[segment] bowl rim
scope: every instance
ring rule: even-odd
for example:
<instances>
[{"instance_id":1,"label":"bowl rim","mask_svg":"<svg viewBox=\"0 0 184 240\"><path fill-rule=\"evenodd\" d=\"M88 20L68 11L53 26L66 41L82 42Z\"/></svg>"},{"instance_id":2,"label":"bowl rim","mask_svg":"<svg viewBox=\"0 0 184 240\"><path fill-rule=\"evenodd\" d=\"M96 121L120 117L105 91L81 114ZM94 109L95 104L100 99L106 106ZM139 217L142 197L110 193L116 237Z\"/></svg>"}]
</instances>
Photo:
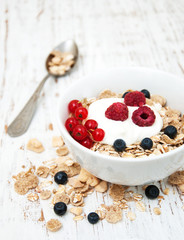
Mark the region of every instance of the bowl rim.
<instances>
[{"instance_id":1,"label":"bowl rim","mask_svg":"<svg viewBox=\"0 0 184 240\"><path fill-rule=\"evenodd\" d=\"M181 81L183 85L184 83L184 82L182 78L172 73L166 72L161 70L145 67L139 67L135 66L133 67L115 67L107 69L103 69L90 74L88 74L84 76L77 81L72 83L70 86L66 87L65 91L60 97L58 102L57 111L57 124L63 136L69 141L77 148L87 154L91 155L95 158L100 157L98 158L103 158L104 160L117 162L132 163L150 162L162 159L163 158L171 156L171 157L176 154L181 152L184 148L184 144L181 146L169 152L158 155L139 158L125 158L113 156L106 155L98 152L93 151L90 149L86 148L78 143L77 141L73 139L66 129L64 123L63 125L60 119L60 106L62 102L61 99L62 99L68 94L66 93L70 91L70 88L77 86L88 78L99 74L103 74L104 71L108 71L110 72L116 70L138 70L153 72L156 72L162 74L167 75L170 77L177 79L177 81Z\"/></svg>"}]
</instances>

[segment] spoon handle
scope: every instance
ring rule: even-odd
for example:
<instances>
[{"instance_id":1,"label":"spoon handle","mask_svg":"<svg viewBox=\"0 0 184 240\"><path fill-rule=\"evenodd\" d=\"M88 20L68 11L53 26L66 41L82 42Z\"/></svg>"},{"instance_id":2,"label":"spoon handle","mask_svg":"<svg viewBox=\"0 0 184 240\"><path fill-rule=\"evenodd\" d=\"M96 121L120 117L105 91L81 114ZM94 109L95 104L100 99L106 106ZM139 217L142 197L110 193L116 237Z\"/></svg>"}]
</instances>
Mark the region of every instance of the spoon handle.
<instances>
[{"instance_id":1,"label":"spoon handle","mask_svg":"<svg viewBox=\"0 0 184 240\"><path fill-rule=\"evenodd\" d=\"M10 136L12 137L16 137L21 135L26 132L30 124L36 109L39 96L42 89L46 81L50 75L49 74L45 76L35 91L22 110L14 120L8 127L7 131Z\"/></svg>"}]
</instances>

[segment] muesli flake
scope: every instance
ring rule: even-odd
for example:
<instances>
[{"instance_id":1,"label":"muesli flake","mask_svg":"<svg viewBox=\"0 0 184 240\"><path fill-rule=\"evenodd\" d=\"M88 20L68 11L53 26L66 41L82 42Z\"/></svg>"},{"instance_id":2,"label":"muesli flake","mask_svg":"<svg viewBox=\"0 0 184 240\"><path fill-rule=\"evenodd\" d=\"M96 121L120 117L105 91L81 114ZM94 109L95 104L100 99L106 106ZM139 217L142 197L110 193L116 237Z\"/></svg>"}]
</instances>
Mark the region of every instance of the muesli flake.
<instances>
[{"instance_id":1,"label":"muesli flake","mask_svg":"<svg viewBox=\"0 0 184 240\"><path fill-rule=\"evenodd\" d=\"M27 144L27 149L34 152L39 153L43 152L45 150L42 144L39 140L35 139L30 139Z\"/></svg>"},{"instance_id":2,"label":"muesli flake","mask_svg":"<svg viewBox=\"0 0 184 240\"><path fill-rule=\"evenodd\" d=\"M42 190L40 194L40 198L43 200L46 200L50 198L51 196L51 191L49 190Z\"/></svg>"},{"instance_id":3,"label":"muesli flake","mask_svg":"<svg viewBox=\"0 0 184 240\"><path fill-rule=\"evenodd\" d=\"M55 219L53 219L49 220L46 224L46 227L49 231L54 232L58 231L62 226L61 222L59 220Z\"/></svg>"},{"instance_id":4,"label":"muesli flake","mask_svg":"<svg viewBox=\"0 0 184 240\"><path fill-rule=\"evenodd\" d=\"M107 207L106 215L105 219L110 223L116 223L121 220L122 220L122 211L119 207L115 205L112 205Z\"/></svg>"}]
</instances>

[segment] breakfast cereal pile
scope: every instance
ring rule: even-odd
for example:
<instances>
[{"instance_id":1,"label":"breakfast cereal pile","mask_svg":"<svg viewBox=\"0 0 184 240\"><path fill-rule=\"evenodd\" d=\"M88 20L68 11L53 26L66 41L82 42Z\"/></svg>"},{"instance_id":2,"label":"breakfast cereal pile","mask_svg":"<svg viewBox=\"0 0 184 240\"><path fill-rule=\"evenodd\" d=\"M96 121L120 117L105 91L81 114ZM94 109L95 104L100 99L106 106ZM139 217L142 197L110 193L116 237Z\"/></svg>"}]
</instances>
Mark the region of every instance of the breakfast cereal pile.
<instances>
[{"instance_id":1,"label":"breakfast cereal pile","mask_svg":"<svg viewBox=\"0 0 184 240\"><path fill-rule=\"evenodd\" d=\"M48 69L51 74L56 75L63 75L68 71L69 71L74 64L74 56L70 53L64 53L54 50L56 51L51 52L48 64Z\"/></svg>"},{"instance_id":2,"label":"breakfast cereal pile","mask_svg":"<svg viewBox=\"0 0 184 240\"><path fill-rule=\"evenodd\" d=\"M159 95L152 95L146 90L138 91L134 91L130 89L123 93L118 94L108 89L103 91L96 97L79 100L72 100L68 106L70 114L65 123L66 128L74 139L84 146L96 152L98 152L112 156L127 158L139 158L158 155L166 153L179 147L184 144L184 115L182 115L180 111L172 109L166 105L166 99ZM128 110L126 105L131 106L138 106L139 108L132 114L132 120L137 126L143 127L152 126L156 119L154 113L149 106L159 106L158 112L163 122L163 126L159 133L149 138L148 137L127 146L123 139L117 139L113 145L107 144L102 141L106 133L102 129L98 128L98 124L95 120L87 118L88 114L89 106L97 100L109 98L122 98L123 96L125 104L121 103L114 103L105 111L105 117L117 121L125 121L128 117ZM148 119L141 118L144 114Z\"/></svg>"},{"instance_id":3,"label":"breakfast cereal pile","mask_svg":"<svg viewBox=\"0 0 184 240\"><path fill-rule=\"evenodd\" d=\"M70 157L68 149L61 136L52 137L52 145L56 150L57 157L48 161L44 161L37 168L32 165L28 171L22 171L13 177L14 183L14 188L15 192L21 195L25 195L30 202L34 202L40 199L44 201L48 200L48 204L52 204L54 213L59 216L64 215L68 211L74 216L73 221L80 221L87 218L89 223L94 224L103 219L110 223L116 223L122 220L122 212L126 210L126 216L130 221L134 221L136 218L136 214L129 210L129 201L134 202L138 211L145 212L146 208L144 203L144 199L143 195L136 192L131 191L128 186L112 184L102 180L94 176L83 168ZM112 205L101 204L94 212L88 213L87 217L85 211L85 198L90 196L94 191L98 192L102 194L105 193L109 195L113 202ZM154 185L150 185L148 186L143 186L143 190L145 190L145 195L150 199L157 199L159 204L165 198L160 195L160 190ZM184 193L184 171L180 171L171 175L167 181L171 184L178 185L181 192ZM44 149L43 145L38 139L30 139L27 145L27 150L33 151L39 155ZM47 229L53 232L58 231L65 224L60 222L60 220L52 218L46 224ZM156 207L152 210L156 215L160 215L161 211L160 207ZM161 190L164 195L168 195L170 189L166 188ZM46 189L53 185L53 181L56 181L58 188Z\"/></svg>"}]
</instances>

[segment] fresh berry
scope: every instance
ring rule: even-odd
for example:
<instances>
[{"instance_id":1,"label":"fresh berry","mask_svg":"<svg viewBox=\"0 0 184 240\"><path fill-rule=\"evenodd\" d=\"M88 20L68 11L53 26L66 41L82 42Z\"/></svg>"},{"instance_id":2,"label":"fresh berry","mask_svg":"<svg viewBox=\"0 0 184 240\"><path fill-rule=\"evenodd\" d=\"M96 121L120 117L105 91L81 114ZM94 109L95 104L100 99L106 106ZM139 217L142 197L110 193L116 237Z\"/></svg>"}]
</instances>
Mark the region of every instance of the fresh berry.
<instances>
[{"instance_id":1,"label":"fresh berry","mask_svg":"<svg viewBox=\"0 0 184 240\"><path fill-rule=\"evenodd\" d=\"M58 184L66 184L68 180L68 177L66 173L62 171L60 171L56 173L54 177L55 182Z\"/></svg>"},{"instance_id":2,"label":"fresh berry","mask_svg":"<svg viewBox=\"0 0 184 240\"><path fill-rule=\"evenodd\" d=\"M140 91L145 95L145 97L150 99L150 92L148 90L144 89Z\"/></svg>"},{"instance_id":3,"label":"fresh berry","mask_svg":"<svg viewBox=\"0 0 184 240\"><path fill-rule=\"evenodd\" d=\"M126 95L124 99L124 103L128 106L142 106L146 103L146 99L144 94L142 92L136 91L132 91L134 92L130 92L127 94Z\"/></svg>"},{"instance_id":4,"label":"fresh berry","mask_svg":"<svg viewBox=\"0 0 184 240\"><path fill-rule=\"evenodd\" d=\"M67 130L71 133L72 132L74 127L79 124L78 120L76 118L72 117L68 118L65 122L65 126Z\"/></svg>"},{"instance_id":5,"label":"fresh berry","mask_svg":"<svg viewBox=\"0 0 184 240\"><path fill-rule=\"evenodd\" d=\"M147 106L144 106L140 107L136 110L133 112L132 117L132 121L137 125L141 127L150 126L152 126L155 121L156 116L155 115L153 111L148 107Z\"/></svg>"},{"instance_id":6,"label":"fresh berry","mask_svg":"<svg viewBox=\"0 0 184 240\"><path fill-rule=\"evenodd\" d=\"M90 149L93 145L93 142L91 138L87 137L85 138L79 142L81 145L85 147Z\"/></svg>"},{"instance_id":7,"label":"fresh berry","mask_svg":"<svg viewBox=\"0 0 184 240\"><path fill-rule=\"evenodd\" d=\"M171 125L167 126L164 130L164 134L165 134L172 139L174 139L177 134L177 130L176 127L175 127Z\"/></svg>"},{"instance_id":8,"label":"fresh berry","mask_svg":"<svg viewBox=\"0 0 184 240\"><path fill-rule=\"evenodd\" d=\"M79 141L82 140L87 137L88 133L86 128L82 125L78 125L74 127L72 134L73 138Z\"/></svg>"},{"instance_id":9,"label":"fresh berry","mask_svg":"<svg viewBox=\"0 0 184 240\"><path fill-rule=\"evenodd\" d=\"M145 149L150 150L151 149L153 145L153 141L149 138L144 138L141 142L140 146L144 149L147 150Z\"/></svg>"},{"instance_id":10,"label":"fresh berry","mask_svg":"<svg viewBox=\"0 0 184 240\"><path fill-rule=\"evenodd\" d=\"M117 121L125 121L128 117L128 109L126 105L122 103L118 102L115 102L117 103L114 103L110 106L109 106L105 112L105 114L106 118L111 119Z\"/></svg>"},{"instance_id":11,"label":"fresh berry","mask_svg":"<svg viewBox=\"0 0 184 240\"><path fill-rule=\"evenodd\" d=\"M96 224L99 220L99 215L95 212L91 212L90 214L89 212L87 219L88 217L88 221L92 224Z\"/></svg>"},{"instance_id":12,"label":"fresh berry","mask_svg":"<svg viewBox=\"0 0 184 240\"><path fill-rule=\"evenodd\" d=\"M67 207L65 203L63 202L57 202L54 206L54 211L57 215L61 216L65 214L67 210Z\"/></svg>"},{"instance_id":13,"label":"fresh berry","mask_svg":"<svg viewBox=\"0 0 184 240\"><path fill-rule=\"evenodd\" d=\"M114 149L118 152L121 152L125 150L126 146L126 144L124 140L122 139L116 139L113 144Z\"/></svg>"},{"instance_id":14,"label":"fresh berry","mask_svg":"<svg viewBox=\"0 0 184 240\"><path fill-rule=\"evenodd\" d=\"M78 107L82 107L82 104L78 101L80 100L74 100L70 101L70 103L68 105L69 112L74 113L75 111Z\"/></svg>"},{"instance_id":15,"label":"fresh berry","mask_svg":"<svg viewBox=\"0 0 184 240\"><path fill-rule=\"evenodd\" d=\"M123 99L126 95L126 94L130 93L128 91L124 93L122 97Z\"/></svg>"},{"instance_id":16,"label":"fresh berry","mask_svg":"<svg viewBox=\"0 0 184 240\"><path fill-rule=\"evenodd\" d=\"M94 140L98 142L98 141L102 141L105 135L105 133L103 129L99 128L96 129L92 132L92 136Z\"/></svg>"},{"instance_id":17,"label":"fresh berry","mask_svg":"<svg viewBox=\"0 0 184 240\"><path fill-rule=\"evenodd\" d=\"M86 121L84 126L85 126L87 130L92 131L90 130L95 130L98 126L98 124L95 120L91 119L90 119Z\"/></svg>"},{"instance_id":18,"label":"fresh berry","mask_svg":"<svg viewBox=\"0 0 184 240\"><path fill-rule=\"evenodd\" d=\"M153 185L149 185L145 190L145 196L146 194L147 198L152 199L156 199L159 195L159 190L157 186Z\"/></svg>"},{"instance_id":19,"label":"fresh berry","mask_svg":"<svg viewBox=\"0 0 184 240\"><path fill-rule=\"evenodd\" d=\"M80 120L86 119L88 115L88 110L86 108L82 107L78 107L75 111L75 117Z\"/></svg>"}]
</instances>

